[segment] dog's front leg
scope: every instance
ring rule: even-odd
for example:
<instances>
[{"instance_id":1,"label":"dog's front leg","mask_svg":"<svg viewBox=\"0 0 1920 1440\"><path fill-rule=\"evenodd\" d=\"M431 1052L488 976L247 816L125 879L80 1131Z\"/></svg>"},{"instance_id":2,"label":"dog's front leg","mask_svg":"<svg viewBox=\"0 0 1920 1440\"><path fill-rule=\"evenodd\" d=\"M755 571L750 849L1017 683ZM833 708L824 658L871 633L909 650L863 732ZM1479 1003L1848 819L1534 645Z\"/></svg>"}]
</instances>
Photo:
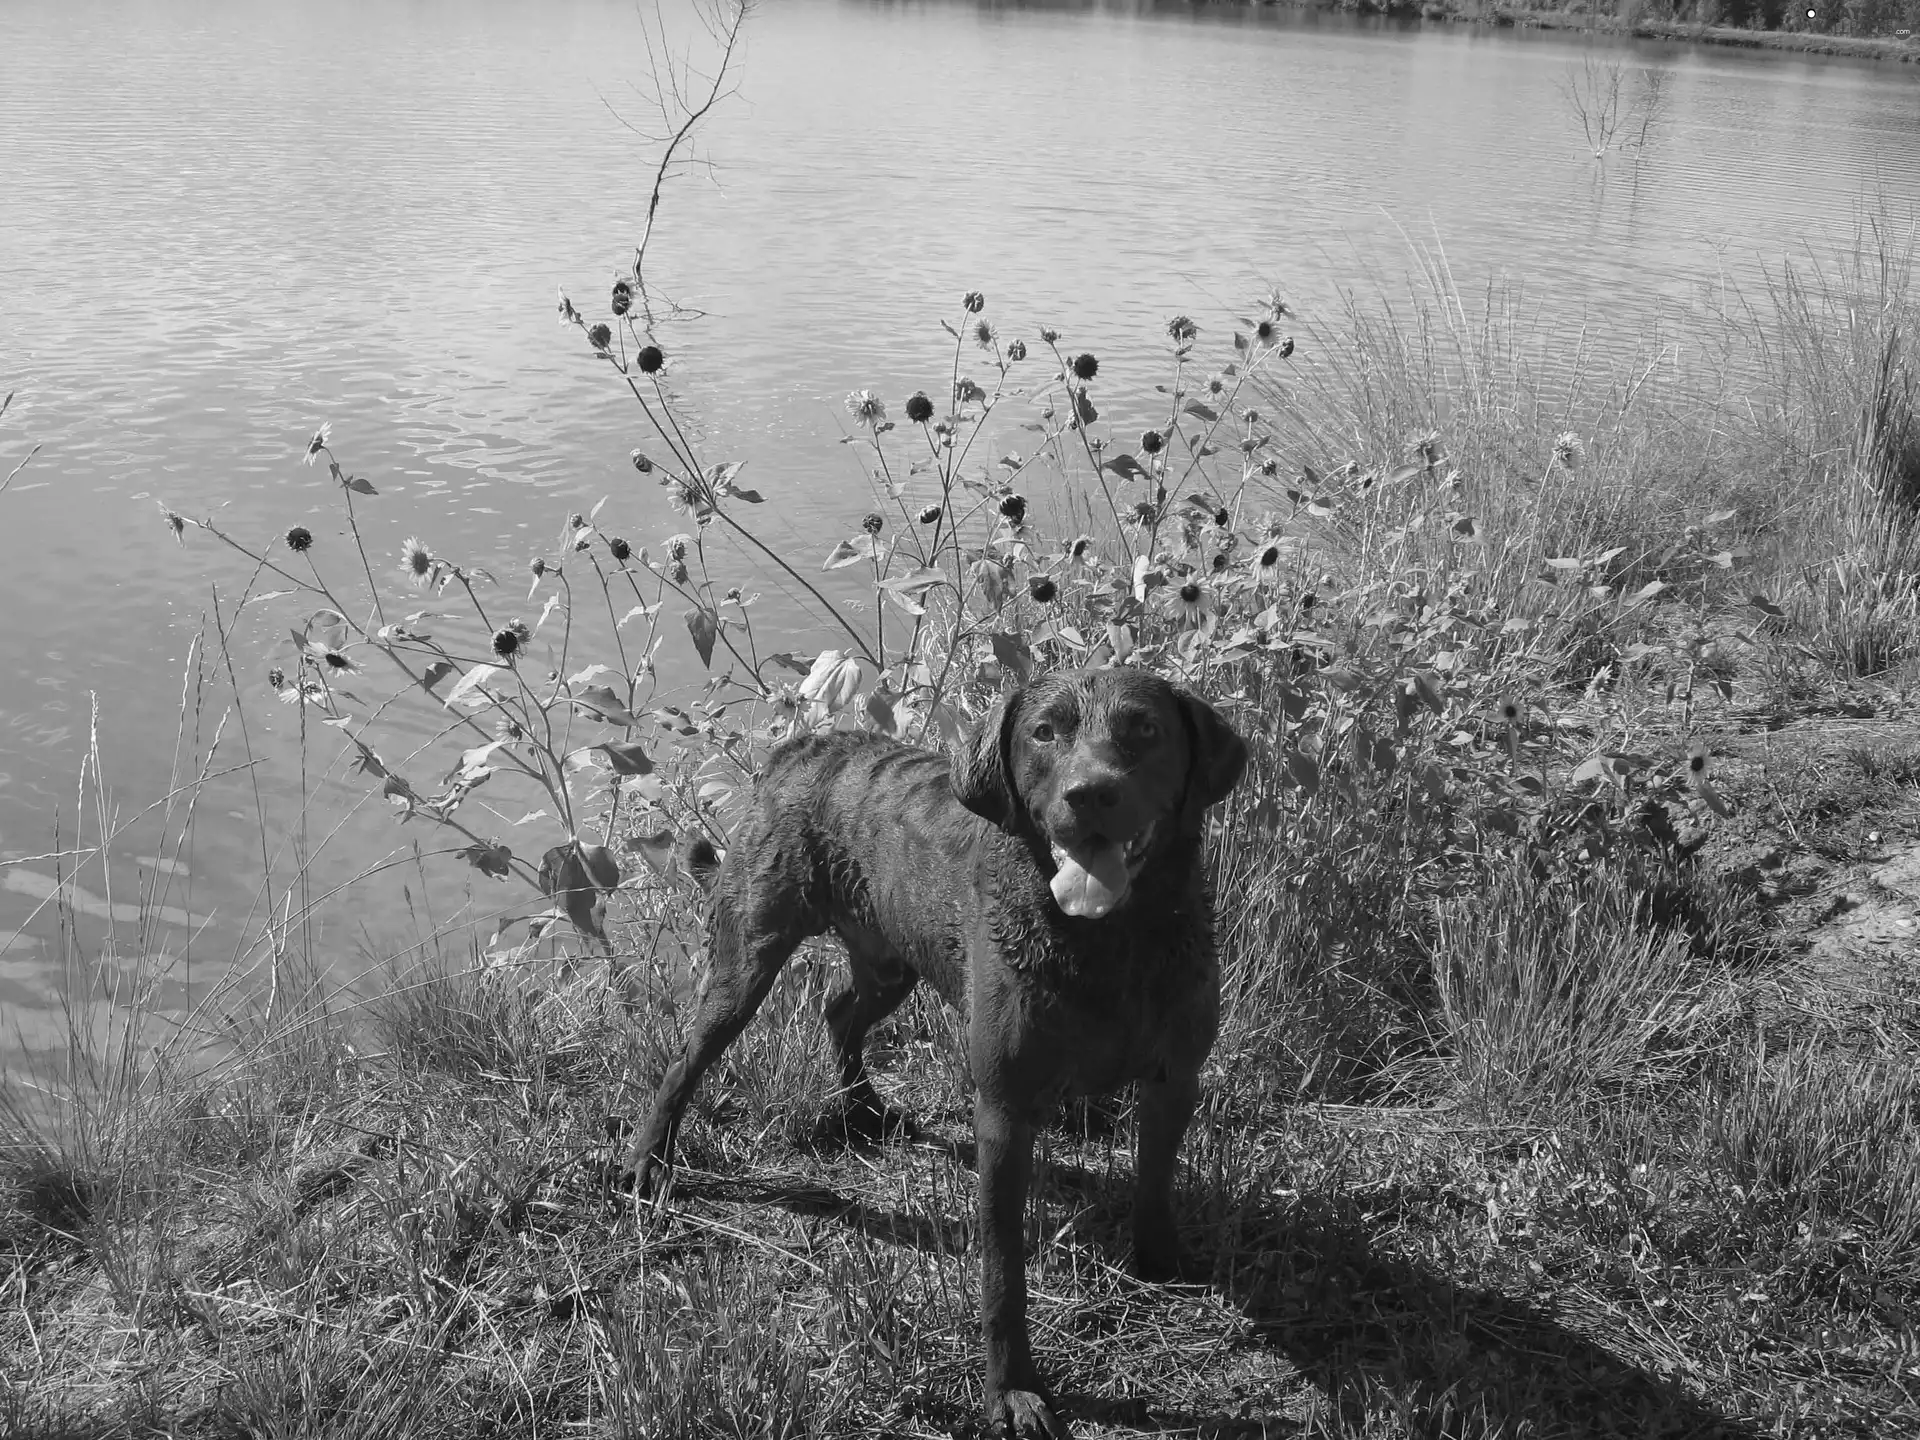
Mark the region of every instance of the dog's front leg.
<instances>
[{"instance_id":1,"label":"dog's front leg","mask_svg":"<svg viewBox=\"0 0 1920 1440\"><path fill-rule=\"evenodd\" d=\"M1069 1436L1069 1430L1052 1412L1032 1360L1026 1314L1027 1297L1024 1249L1025 1210L1032 1168L1033 1126L1002 1103L981 1094L976 1097L975 1122L980 1192L980 1242L982 1249L982 1319L986 1367L986 1412L990 1430L1026 1440Z\"/></svg>"},{"instance_id":2,"label":"dog's front leg","mask_svg":"<svg viewBox=\"0 0 1920 1440\"><path fill-rule=\"evenodd\" d=\"M1183 1071L1159 1082L1144 1082L1139 1086L1135 1200L1133 1218L1134 1261L1136 1273L1147 1280L1162 1281L1176 1278L1180 1267L1180 1252L1172 1208L1172 1183L1179 1147L1197 1104L1199 1089L1198 1075Z\"/></svg>"}]
</instances>

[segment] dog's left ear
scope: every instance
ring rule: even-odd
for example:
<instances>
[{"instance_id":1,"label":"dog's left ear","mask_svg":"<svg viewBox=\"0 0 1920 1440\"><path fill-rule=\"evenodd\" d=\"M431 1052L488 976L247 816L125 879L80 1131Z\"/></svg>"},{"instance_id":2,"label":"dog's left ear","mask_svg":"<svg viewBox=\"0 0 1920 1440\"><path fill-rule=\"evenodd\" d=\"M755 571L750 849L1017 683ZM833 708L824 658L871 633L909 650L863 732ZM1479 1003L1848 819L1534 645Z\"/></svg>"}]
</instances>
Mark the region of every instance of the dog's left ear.
<instances>
[{"instance_id":1,"label":"dog's left ear","mask_svg":"<svg viewBox=\"0 0 1920 1440\"><path fill-rule=\"evenodd\" d=\"M1021 691L1018 687L1001 695L970 737L950 755L950 782L954 796L964 808L998 826L1007 827L1013 818L1015 806L1010 749L1011 727L1019 705Z\"/></svg>"},{"instance_id":2,"label":"dog's left ear","mask_svg":"<svg viewBox=\"0 0 1920 1440\"><path fill-rule=\"evenodd\" d=\"M1175 692L1186 726L1190 755L1183 818L1196 829L1204 809L1225 798L1240 780L1250 755L1244 741L1210 704L1184 691Z\"/></svg>"}]
</instances>

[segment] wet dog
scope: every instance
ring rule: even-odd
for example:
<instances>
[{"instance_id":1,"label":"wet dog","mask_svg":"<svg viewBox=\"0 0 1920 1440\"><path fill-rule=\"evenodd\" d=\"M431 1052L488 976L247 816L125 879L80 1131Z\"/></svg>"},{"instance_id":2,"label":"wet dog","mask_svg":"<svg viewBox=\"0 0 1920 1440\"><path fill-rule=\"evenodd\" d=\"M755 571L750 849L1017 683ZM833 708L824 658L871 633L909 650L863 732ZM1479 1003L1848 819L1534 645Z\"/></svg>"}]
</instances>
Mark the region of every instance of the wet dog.
<instances>
[{"instance_id":1,"label":"wet dog","mask_svg":"<svg viewBox=\"0 0 1920 1440\"><path fill-rule=\"evenodd\" d=\"M1204 812L1237 784L1248 758L1245 744L1210 705L1148 673L1114 669L1051 674L1002 697L964 751L949 759L872 735L840 733L794 739L774 751L756 785L754 808L712 881L707 974L683 1056L666 1074L630 1160L635 1188L648 1193L699 1078L747 1025L801 941L832 930L846 946L852 981L829 999L825 1015L840 1067L849 1130L877 1136L889 1120L862 1062L864 1036L924 979L966 1018L975 1099L988 1423L1019 1437L1064 1435L1030 1353L1022 1234L1035 1130L1061 1098L1139 1085L1133 1255L1142 1277L1170 1279L1179 1264L1170 1188L1178 1148L1197 1101L1199 1072L1217 1034L1219 991L1210 899L1200 866Z\"/></svg>"}]
</instances>

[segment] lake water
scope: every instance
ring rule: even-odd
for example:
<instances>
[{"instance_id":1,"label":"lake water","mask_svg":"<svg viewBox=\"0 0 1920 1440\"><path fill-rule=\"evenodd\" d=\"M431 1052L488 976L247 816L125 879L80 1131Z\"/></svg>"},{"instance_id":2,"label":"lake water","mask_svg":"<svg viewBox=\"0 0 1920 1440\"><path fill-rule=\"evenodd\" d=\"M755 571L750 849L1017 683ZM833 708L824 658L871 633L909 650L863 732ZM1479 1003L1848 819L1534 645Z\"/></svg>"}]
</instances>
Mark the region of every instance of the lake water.
<instances>
[{"instance_id":1,"label":"lake water","mask_svg":"<svg viewBox=\"0 0 1920 1440\"><path fill-rule=\"evenodd\" d=\"M258 542L305 523L334 563L347 552L335 492L299 451L323 419L344 462L382 491L360 507L378 560L411 533L517 581L571 512L611 496L603 519L640 544L679 526L625 458L646 436L575 332L554 323L557 285L597 316L641 226L655 151L621 121L646 127L644 31L625 0L276 0L16 0L0 9L0 392L19 392L0 426L0 478L39 444L0 508L0 860L72 843L76 786L97 693L101 759L123 818L162 795L175 746L183 664L216 594L230 607L250 577L204 535L177 547L159 521L158 500ZM1561 95L1580 37L1362 22L1266 9L779 0L751 19L739 89L700 137L712 167L671 186L651 254L654 279L707 318L668 330L678 384L713 443L774 501L755 514L768 538L800 557L820 554L868 504L861 469L836 441L847 390L871 386L892 402L942 383L948 352L937 322L975 287L1008 337L1049 325L1105 357L1104 394L1145 386L1166 318L1183 311L1208 326L1274 284L1309 318L1346 284L1409 268L1406 236L1441 244L1461 279L1517 278L1544 313L1627 331L1656 304L1686 304L1801 249L1844 237L1867 204L1908 215L1920 200L1920 70L1639 43L1598 52L1662 74L1669 104L1643 153L1594 162ZM134 825L119 847L126 874L164 875L166 953L217 970L254 901L259 851L252 784L238 775L209 787L188 853L154 870L152 825ZM45 1035L61 980L51 861L0 867L0 1051ZM248 608L232 638L263 806L284 829L299 793L291 710L274 704L265 678L302 606L288 599ZM395 875L328 917L330 946L386 954L413 933ZM329 844L320 873L345 874L396 842L391 818L363 815ZM137 897L83 871L82 941ZM222 675L197 723L205 736L229 703ZM469 881L435 861L442 912ZM512 838L521 854L554 842L534 826ZM337 813L360 788L336 777L326 790ZM688 11L668 5L669 34L694 38ZM245 758L233 721L221 755Z\"/></svg>"}]
</instances>

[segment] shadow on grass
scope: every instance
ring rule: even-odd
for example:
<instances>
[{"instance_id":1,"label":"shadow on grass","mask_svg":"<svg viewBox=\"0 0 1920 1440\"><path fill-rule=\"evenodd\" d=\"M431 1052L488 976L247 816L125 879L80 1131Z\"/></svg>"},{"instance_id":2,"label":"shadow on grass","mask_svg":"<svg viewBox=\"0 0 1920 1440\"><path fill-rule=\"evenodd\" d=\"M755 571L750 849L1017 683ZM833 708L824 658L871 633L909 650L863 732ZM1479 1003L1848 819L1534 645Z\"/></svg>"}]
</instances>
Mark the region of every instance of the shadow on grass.
<instances>
[{"instance_id":1,"label":"shadow on grass","mask_svg":"<svg viewBox=\"0 0 1920 1440\"><path fill-rule=\"evenodd\" d=\"M1223 1226L1188 1238L1190 1269L1250 1322L1250 1343L1267 1348L1327 1399L1330 1433L1435 1436L1537 1434L1567 1437L1656 1437L1660 1440L1757 1440L1760 1431L1705 1404L1679 1384L1605 1348L1538 1305L1462 1282L1400 1253L1339 1202L1308 1197L1293 1205L1257 1204L1234 1213L1230 1242ZM953 1254L964 1239L919 1215L875 1207L822 1183L768 1184L707 1179L700 1192L832 1219L882 1243ZM1068 1392L1059 1396L1064 1412L1077 1419L1215 1437L1292 1435L1308 1426L1281 1416L1179 1411L1144 1401ZM1049 1180L1087 1205L1077 1231L1118 1266L1126 1263L1130 1178L1056 1163Z\"/></svg>"},{"instance_id":2,"label":"shadow on grass","mask_svg":"<svg viewBox=\"0 0 1920 1440\"><path fill-rule=\"evenodd\" d=\"M1256 1341L1276 1351L1326 1396L1344 1430L1387 1411L1422 1435L1539 1433L1571 1437L1665 1437L1669 1440L1743 1440L1760 1432L1706 1405L1678 1384L1606 1349L1535 1304L1464 1283L1396 1252L1339 1203L1307 1197L1294 1206L1262 1206L1237 1216L1232 1254L1197 1246L1196 1261L1213 1263L1218 1288L1252 1323Z\"/></svg>"}]
</instances>

